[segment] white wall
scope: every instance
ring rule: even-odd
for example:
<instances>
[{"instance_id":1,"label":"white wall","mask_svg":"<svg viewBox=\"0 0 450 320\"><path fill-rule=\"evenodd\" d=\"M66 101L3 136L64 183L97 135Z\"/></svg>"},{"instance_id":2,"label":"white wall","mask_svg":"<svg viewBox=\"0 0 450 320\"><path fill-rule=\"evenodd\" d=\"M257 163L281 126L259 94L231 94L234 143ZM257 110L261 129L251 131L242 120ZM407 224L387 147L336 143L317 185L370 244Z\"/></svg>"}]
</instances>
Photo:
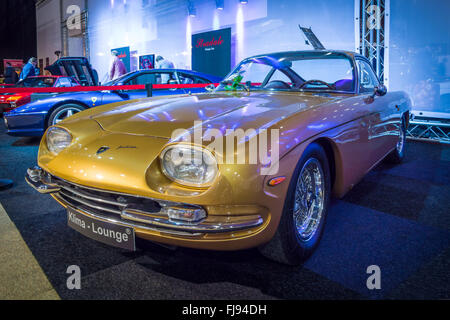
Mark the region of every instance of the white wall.
<instances>
[{"instance_id":1,"label":"white wall","mask_svg":"<svg viewBox=\"0 0 450 320\"><path fill-rule=\"evenodd\" d=\"M54 53L57 50L61 50L61 40L60 11L60 5L59 0L48 0L39 6L36 11L37 35L37 51L38 59L43 59L45 67L45 60L47 56L50 60L50 64L56 60Z\"/></svg>"},{"instance_id":2,"label":"white wall","mask_svg":"<svg viewBox=\"0 0 450 320\"><path fill-rule=\"evenodd\" d=\"M193 0L198 14L193 18L187 17L187 0L89 0L88 6L89 16L88 24L89 30L91 63L98 71L101 80L107 72L110 59L110 49L129 45L131 51L137 50L139 55L154 53L159 54L173 61L178 68L190 68L190 34L225 27L232 27L234 58L231 65L250 55L278 51L312 49L304 43L304 39L298 28L298 24L312 28L326 48L354 50L354 0L249 0L248 4L242 6L238 0L224 0L225 10L216 10L215 0Z\"/></svg>"}]
</instances>

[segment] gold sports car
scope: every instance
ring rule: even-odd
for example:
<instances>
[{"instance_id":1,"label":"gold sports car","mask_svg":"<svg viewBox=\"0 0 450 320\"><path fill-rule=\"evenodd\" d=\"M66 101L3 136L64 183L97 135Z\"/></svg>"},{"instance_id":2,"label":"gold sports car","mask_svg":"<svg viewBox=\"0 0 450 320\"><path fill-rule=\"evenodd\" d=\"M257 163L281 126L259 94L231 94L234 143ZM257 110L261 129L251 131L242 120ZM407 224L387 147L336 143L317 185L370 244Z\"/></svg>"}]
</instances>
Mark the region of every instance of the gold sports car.
<instances>
[{"instance_id":1,"label":"gold sports car","mask_svg":"<svg viewBox=\"0 0 450 320\"><path fill-rule=\"evenodd\" d=\"M256 247L267 257L287 264L298 264L305 260L317 246L322 235L331 197L342 197L372 168L385 158L395 162L401 162L405 151L405 133L410 117L410 100L404 92L389 92L379 81L367 59L355 53L342 51L297 51L259 55L245 59L214 89L204 94L149 98L111 104L85 110L47 129L39 148L38 165L27 170L26 181L41 193L48 193L67 209L68 225L87 236L102 242L131 250L135 250L135 236L166 245L216 250L235 250Z\"/></svg>"}]
</instances>

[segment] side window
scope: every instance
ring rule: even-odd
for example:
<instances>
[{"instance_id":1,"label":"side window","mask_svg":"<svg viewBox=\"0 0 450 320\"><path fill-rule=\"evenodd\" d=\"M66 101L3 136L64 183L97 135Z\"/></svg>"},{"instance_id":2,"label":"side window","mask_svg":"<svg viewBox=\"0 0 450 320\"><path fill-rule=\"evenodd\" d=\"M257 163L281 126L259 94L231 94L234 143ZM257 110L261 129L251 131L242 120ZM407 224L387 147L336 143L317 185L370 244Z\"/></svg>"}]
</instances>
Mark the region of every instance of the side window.
<instances>
[{"instance_id":1,"label":"side window","mask_svg":"<svg viewBox=\"0 0 450 320\"><path fill-rule=\"evenodd\" d=\"M359 75L360 88L360 92L364 93L367 92L373 92L375 87L379 85L379 82L377 78L370 65L366 62L361 60L357 60L358 69Z\"/></svg>"},{"instance_id":2,"label":"side window","mask_svg":"<svg viewBox=\"0 0 450 320\"><path fill-rule=\"evenodd\" d=\"M210 83L210 81L199 77L194 75L183 73L178 72L178 77L181 84L201 84Z\"/></svg>"},{"instance_id":3,"label":"side window","mask_svg":"<svg viewBox=\"0 0 450 320\"><path fill-rule=\"evenodd\" d=\"M178 72L178 77L181 84L194 84L195 82L194 77L190 75L183 73Z\"/></svg>"},{"instance_id":4,"label":"side window","mask_svg":"<svg viewBox=\"0 0 450 320\"><path fill-rule=\"evenodd\" d=\"M152 73L143 73L127 81L126 85L136 85L155 84L156 82L156 74Z\"/></svg>"},{"instance_id":5,"label":"side window","mask_svg":"<svg viewBox=\"0 0 450 320\"><path fill-rule=\"evenodd\" d=\"M137 76L132 79L128 80L127 85L135 85L156 84L178 84L178 82L175 77L175 75L171 72L154 72L152 73L144 73Z\"/></svg>"},{"instance_id":6,"label":"side window","mask_svg":"<svg viewBox=\"0 0 450 320\"><path fill-rule=\"evenodd\" d=\"M155 73L156 77L156 83L159 84L179 84L179 83L173 72L158 72L160 73Z\"/></svg>"},{"instance_id":7,"label":"side window","mask_svg":"<svg viewBox=\"0 0 450 320\"><path fill-rule=\"evenodd\" d=\"M69 79L65 77L62 77L58 79L58 82L56 86L59 87L70 87L72 86L70 81Z\"/></svg>"}]
</instances>

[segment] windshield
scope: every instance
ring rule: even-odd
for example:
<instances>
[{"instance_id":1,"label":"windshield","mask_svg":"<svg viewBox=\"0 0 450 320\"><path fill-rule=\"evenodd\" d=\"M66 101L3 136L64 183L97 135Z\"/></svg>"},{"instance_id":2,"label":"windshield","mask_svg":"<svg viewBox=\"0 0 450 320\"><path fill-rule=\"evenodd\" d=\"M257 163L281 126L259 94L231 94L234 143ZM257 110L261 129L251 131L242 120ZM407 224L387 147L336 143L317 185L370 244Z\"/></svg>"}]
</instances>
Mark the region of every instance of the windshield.
<instances>
[{"instance_id":1,"label":"windshield","mask_svg":"<svg viewBox=\"0 0 450 320\"><path fill-rule=\"evenodd\" d=\"M246 59L229 74L216 90L244 90L263 89L295 91L319 91L350 92L354 92L354 73L350 59L344 55L324 53L320 54L276 58L268 56Z\"/></svg>"},{"instance_id":2,"label":"windshield","mask_svg":"<svg viewBox=\"0 0 450 320\"><path fill-rule=\"evenodd\" d=\"M56 78L50 77L30 77L20 81L17 85L17 87L51 87L55 84Z\"/></svg>"}]
</instances>

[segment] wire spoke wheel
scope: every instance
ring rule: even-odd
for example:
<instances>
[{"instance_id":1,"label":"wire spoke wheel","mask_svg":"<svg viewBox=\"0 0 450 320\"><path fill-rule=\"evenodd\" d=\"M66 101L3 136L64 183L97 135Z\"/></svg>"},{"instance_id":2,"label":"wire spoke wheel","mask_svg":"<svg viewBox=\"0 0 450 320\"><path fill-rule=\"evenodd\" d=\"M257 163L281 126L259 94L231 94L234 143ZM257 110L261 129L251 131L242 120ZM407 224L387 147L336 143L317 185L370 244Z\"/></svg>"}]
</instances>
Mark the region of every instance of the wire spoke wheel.
<instances>
[{"instance_id":1,"label":"wire spoke wheel","mask_svg":"<svg viewBox=\"0 0 450 320\"><path fill-rule=\"evenodd\" d=\"M296 185L293 210L293 217L296 230L298 235L302 240L307 241L315 235L318 229L321 220L324 207L325 197L325 179L322 167L319 161L314 158L310 158L304 165L301 171Z\"/></svg>"},{"instance_id":2,"label":"wire spoke wheel","mask_svg":"<svg viewBox=\"0 0 450 320\"><path fill-rule=\"evenodd\" d=\"M398 153L401 154L402 154L405 142L406 136L405 130L403 130L403 124L400 130L398 141L396 147Z\"/></svg>"}]
</instances>

